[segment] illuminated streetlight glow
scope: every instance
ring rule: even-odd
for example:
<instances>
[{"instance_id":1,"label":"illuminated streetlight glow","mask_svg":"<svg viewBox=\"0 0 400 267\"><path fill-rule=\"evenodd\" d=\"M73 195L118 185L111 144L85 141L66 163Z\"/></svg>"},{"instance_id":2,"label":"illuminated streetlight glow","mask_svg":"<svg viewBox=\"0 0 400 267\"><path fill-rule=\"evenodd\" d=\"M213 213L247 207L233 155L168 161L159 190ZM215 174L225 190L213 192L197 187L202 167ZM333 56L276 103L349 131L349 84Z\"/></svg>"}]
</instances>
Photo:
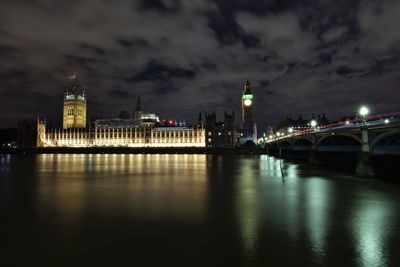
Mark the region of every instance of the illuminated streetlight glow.
<instances>
[{"instance_id":1,"label":"illuminated streetlight glow","mask_svg":"<svg viewBox=\"0 0 400 267\"><path fill-rule=\"evenodd\" d=\"M289 127L288 130L289 133L293 133L294 132L293 127Z\"/></svg>"},{"instance_id":2,"label":"illuminated streetlight glow","mask_svg":"<svg viewBox=\"0 0 400 267\"><path fill-rule=\"evenodd\" d=\"M364 106L362 106L359 110L359 114L364 117L368 115L369 114L369 110L368 107Z\"/></svg>"},{"instance_id":3,"label":"illuminated streetlight glow","mask_svg":"<svg viewBox=\"0 0 400 267\"><path fill-rule=\"evenodd\" d=\"M391 121L389 119L385 119L384 122L386 124L387 124Z\"/></svg>"},{"instance_id":4,"label":"illuminated streetlight glow","mask_svg":"<svg viewBox=\"0 0 400 267\"><path fill-rule=\"evenodd\" d=\"M317 125L317 124L316 120L312 120L310 123L311 127L315 128Z\"/></svg>"}]
</instances>

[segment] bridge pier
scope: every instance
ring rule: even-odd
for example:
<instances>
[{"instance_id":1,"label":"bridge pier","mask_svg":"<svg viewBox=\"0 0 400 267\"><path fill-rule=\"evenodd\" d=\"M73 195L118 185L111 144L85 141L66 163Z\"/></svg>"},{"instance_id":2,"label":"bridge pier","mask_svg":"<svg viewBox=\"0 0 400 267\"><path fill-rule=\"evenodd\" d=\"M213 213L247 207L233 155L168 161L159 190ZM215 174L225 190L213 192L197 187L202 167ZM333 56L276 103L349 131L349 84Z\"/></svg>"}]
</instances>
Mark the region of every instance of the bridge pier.
<instances>
[{"instance_id":1,"label":"bridge pier","mask_svg":"<svg viewBox=\"0 0 400 267\"><path fill-rule=\"evenodd\" d=\"M367 178L371 178L375 177L375 172L374 170L372 157L370 153L370 143L368 129L367 127L363 127L361 131L362 145L361 149L362 151L359 155L358 157L356 169L356 176L361 177Z\"/></svg>"},{"instance_id":2,"label":"bridge pier","mask_svg":"<svg viewBox=\"0 0 400 267\"><path fill-rule=\"evenodd\" d=\"M373 162L372 157L369 152L361 152L358 158L356 169L356 176L364 178L373 178L376 176L375 171L373 166Z\"/></svg>"},{"instance_id":3,"label":"bridge pier","mask_svg":"<svg viewBox=\"0 0 400 267\"><path fill-rule=\"evenodd\" d=\"M317 140L315 135L313 134L311 137L312 143L311 150L309 152L308 159L308 163L313 164L320 164L319 160L317 158L317 150L316 146Z\"/></svg>"}]
</instances>

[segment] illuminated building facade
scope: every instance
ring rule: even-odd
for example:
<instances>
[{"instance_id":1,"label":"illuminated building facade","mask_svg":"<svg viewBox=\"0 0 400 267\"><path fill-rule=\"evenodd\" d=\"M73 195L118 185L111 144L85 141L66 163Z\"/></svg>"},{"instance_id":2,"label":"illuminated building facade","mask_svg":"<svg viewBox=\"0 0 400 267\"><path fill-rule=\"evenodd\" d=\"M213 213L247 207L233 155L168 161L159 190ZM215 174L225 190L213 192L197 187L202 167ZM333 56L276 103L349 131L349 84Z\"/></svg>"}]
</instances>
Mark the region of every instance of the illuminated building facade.
<instances>
[{"instance_id":1,"label":"illuminated building facade","mask_svg":"<svg viewBox=\"0 0 400 267\"><path fill-rule=\"evenodd\" d=\"M64 94L63 119L63 129L76 128L86 128L86 108L87 104L86 93L86 89L79 87L76 74L71 79L70 83L67 83Z\"/></svg>"},{"instance_id":2,"label":"illuminated building facade","mask_svg":"<svg viewBox=\"0 0 400 267\"><path fill-rule=\"evenodd\" d=\"M242 96L242 131L243 137L242 135L240 139L241 143L243 143L250 140L251 141L256 142L257 138L257 133L256 124L254 123L253 116L253 110L254 98L252 93L251 93L249 80L247 80L245 84L244 89Z\"/></svg>"},{"instance_id":3,"label":"illuminated building facade","mask_svg":"<svg viewBox=\"0 0 400 267\"><path fill-rule=\"evenodd\" d=\"M62 129L47 129L45 120L38 120L33 130L36 132L35 147L205 147L205 129L200 125L191 127L171 125L167 127L160 124L160 120L158 115L154 113L143 113L141 109L141 102L139 96L134 114L134 118L128 119L103 119L95 120L90 127L85 127L86 123L86 98L85 91L78 88L75 79L75 84L71 91L69 87L64 96L64 117Z\"/></svg>"},{"instance_id":4,"label":"illuminated building facade","mask_svg":"<svg viewBox=\"0 0 400 267\"><path fill-rule=\"evenodd\" d=\"M37 147L205 147L205 129L199 126L191 127L157 127L147 126L140 121L132 119L125 120L119 119L113 119L109 120L98 120L94 122L94 127L92 130L83 128L57 129L46 129L46 122L38 120L37 143Z\"/></svg>"}]
</instances>

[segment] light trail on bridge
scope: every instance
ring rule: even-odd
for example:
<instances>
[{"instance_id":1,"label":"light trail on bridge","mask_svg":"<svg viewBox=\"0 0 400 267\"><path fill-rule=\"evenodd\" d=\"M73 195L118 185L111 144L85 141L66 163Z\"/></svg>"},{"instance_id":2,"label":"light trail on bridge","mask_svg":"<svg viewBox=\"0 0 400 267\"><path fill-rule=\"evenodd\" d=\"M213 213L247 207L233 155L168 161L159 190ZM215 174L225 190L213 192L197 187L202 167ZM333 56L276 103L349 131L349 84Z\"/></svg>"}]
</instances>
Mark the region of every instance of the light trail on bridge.
<instances>
[{"instance_id":1,"label":"light trail on bridge","mask_svg":"<svg viewBox=\"0 0 400 267\"><path fill-rule=\"evenodd\" d=\"M261 138L257 141L260 143L269 143L277 141L282 140L295 136L299 136L312 133L319 132L327 132L332 131L338 129L345 129L363 127L374 126L385 125L397 122L400 122L400 112L393 112L395 113L380 114L376 114L368 116L364 118L359 117L352 119L347 119L343 121L340 121L303 130L297 131L292 132L287 134L282 133L282 135L272 136L272 138L266 137Z\"/></svg>"}]
</instances>

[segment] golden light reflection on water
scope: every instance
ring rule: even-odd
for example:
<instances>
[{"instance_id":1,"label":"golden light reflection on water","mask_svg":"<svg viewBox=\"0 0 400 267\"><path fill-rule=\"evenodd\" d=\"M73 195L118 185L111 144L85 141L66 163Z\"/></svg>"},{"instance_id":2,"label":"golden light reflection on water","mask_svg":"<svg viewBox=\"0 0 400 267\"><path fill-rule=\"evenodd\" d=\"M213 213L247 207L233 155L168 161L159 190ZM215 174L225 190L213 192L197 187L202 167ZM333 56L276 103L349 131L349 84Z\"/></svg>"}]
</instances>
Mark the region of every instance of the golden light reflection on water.
<instances>
[{"instance_id":1,"label":"golden light reflection on water","mask_svg":"<svg viewBox=\"0 0 400 267\"><path fill-rule=\"evenodd\" d=\"M44 212L51 212L61 220L67 222L77 222L83 219L83 214L90 212L100 217L109 218L115 215L147 219L153 219L178 220L198 222L203 220L207 201L207 179L205 155L138 155L113 154L79 155L74 154L58 155L39 155L38 161L39 191L39 209Z\"/></svg>"},{"instance_id":2,"label":"golden light reflection on water","mask_svg":"<svg viewBox=\"0 0 400 267\"><path fill-rule=\"evenodd\" d=\"M28 218L28 231L43 233L43 227L54 228L54 233L75 232L77 243L86 238L85 233L90 230L94 236L101 235L105 228L112 237L116 233L121 234L120 241L125 239L125 231L129 230L132 236L141 235L145 230L144 241L148 235L155 241L160 233L166 236L180 236L175 245L182 248L196 236L200 241L199 252L207 249L228 258L237 252L244 266L256 266L259 259L267 263L281 262L272 266L390 266L396 262L399 234L396 229L400 216L399 186L376 181L339 177L336 173L316 167L297 164L266 156L216 155L127 155L100 154L94 155L45 155L4 157L0 161L1 194L3 213L11 218L10 225L18 224L21 217L13 217L14 209ZM182 227L188 226L189 232L181 231ZM80 227L82 231L70 231ZM294 255L293 260L285 255ZM299 260L303 261L298 265L294 264Z\"/></svg>"}]
</instances>

